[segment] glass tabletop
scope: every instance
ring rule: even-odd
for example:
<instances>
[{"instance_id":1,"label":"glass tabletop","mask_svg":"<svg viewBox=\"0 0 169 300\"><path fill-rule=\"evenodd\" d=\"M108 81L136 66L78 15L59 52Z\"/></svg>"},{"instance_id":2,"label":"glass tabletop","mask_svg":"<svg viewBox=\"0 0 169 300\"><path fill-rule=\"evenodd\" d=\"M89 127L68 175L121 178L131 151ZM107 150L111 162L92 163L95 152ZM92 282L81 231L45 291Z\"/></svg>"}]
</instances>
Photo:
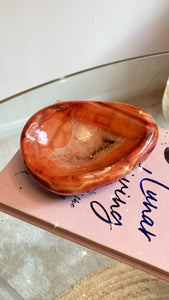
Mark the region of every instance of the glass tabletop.
<instances>
[{"instance_id":1,"label":"glass tabletop","mask_svg":"<svg viewBox=\"0 0 169 300\"><path fill-rule=\"evenodd\" d=\"M128 103L139 107L151 113L157 122L158 126L169 129L169 124L163 117L161 106L162 98L167 79L169 75L169 52L166 53L140 57L112 63L65 76L31 89L9 98L0 100L0 170L2 170L19 147L20 134L23 127L28 118L34 113L43 107L54 103L59 100L63 101L72 100L83 100L112 101ZM96 252L83 247L44 231L31 225L0 212L1 251L0 262L1 277L2 275L1 285L4 289L4 295L8 288L7 282L25 299L53 299L62 291L69 288L73 284L87 275L115 262L114 260Z\"/></svg>"},{"instance_id":2,"label":"glass tabletop","mask_svg":"<svg viewBox=\"0 0 169 300\"><path fill-rule=\"evenodd\" d=\"M158 54L120 61L82 71L78 73L68 75L63 78L59 78L52 81L36 87L9 98L0 100L0 136L1 138L9 134L9 130L11 134L23 126L23 125L30 116L38 110L46 106L54 103L58 100L66 101L71 100L88 100L126 102L138 104L143 107L145 105L143 97L141 103L138 100L138 96L149 94L155 90L163 90L167 79L169 67L169 52L161 54Z\"/></svg>"}]
</instances>

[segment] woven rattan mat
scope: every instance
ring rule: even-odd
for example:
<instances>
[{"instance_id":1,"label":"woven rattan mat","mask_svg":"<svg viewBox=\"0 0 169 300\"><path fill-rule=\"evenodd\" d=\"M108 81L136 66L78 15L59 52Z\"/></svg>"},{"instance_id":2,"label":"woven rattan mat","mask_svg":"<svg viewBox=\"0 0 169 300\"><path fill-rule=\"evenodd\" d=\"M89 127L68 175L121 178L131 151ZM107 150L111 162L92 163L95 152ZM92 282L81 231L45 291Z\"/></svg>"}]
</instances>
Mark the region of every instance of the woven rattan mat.
<instances>
[{"instance_id":1,"label":"woven rattan mat","mask_svg":"<svg viewBox=\"0 0 169 300\"><path fill-rule=\"evenodd\" d=\"M157 278L146 273L126 265L122 263L116 263L111 266L106 268L83 279L79 282L75 284L72 288L66 291L57 297L56 300L96 300L123 299L127 300L134 299L148 300L149 299L162 299L169 300L169 282L164 281Z\"/></svg>"}]
</instances>

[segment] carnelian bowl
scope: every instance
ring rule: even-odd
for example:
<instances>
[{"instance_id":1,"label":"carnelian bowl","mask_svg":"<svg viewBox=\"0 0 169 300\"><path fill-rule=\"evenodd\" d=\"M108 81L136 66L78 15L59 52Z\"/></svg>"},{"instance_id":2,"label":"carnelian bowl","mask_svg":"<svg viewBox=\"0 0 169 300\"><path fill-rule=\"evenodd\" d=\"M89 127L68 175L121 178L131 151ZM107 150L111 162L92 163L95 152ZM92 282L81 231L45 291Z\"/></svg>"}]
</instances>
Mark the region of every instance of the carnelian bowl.
<instances>
[{"instance_id":1,"label":"carnelian bowl","mask_svg":"<svg viewBox=\"0 0 169 300\"><path fill-rule=\"evenodd\" d=\"M145 159L155 146L158 138L158 128L152 116L148 113L136 107L121 103L109 102L81 101L72 101L68 102L61 102L44 108L33 115L28 121L24 127L21 137L21 150L24 162L28 170L37 181L46 188L56 193L66 195L78 194L95 190L111 183L124 176Z\"/></svg>"}]
</instances>

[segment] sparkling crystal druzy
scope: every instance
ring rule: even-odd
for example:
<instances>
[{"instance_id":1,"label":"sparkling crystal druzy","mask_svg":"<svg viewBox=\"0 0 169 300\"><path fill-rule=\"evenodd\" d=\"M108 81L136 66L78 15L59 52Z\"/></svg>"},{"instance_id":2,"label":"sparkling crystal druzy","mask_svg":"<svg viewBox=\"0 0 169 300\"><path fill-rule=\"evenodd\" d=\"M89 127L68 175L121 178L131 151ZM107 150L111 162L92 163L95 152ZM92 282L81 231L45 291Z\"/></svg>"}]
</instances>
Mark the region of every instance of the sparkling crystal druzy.
<instances>
[{"instance_id":1,"label":"sparkling crystal druzy","mask_svg":"<svg viewBox=\"0 0 169 300\"><path fill-rule=\"evenodd\" d=\"M38 182L48 189L56 193L68 195L91 191L111 183L117 180L129 172L153 150L158 138L158 128L152 116L146 112L135 107L126 104L110 102L77 101L59 103L45 108L33 115L26 124L21 135L21 148L23 159L28 170Z\"/></svg>"}]
</instances>

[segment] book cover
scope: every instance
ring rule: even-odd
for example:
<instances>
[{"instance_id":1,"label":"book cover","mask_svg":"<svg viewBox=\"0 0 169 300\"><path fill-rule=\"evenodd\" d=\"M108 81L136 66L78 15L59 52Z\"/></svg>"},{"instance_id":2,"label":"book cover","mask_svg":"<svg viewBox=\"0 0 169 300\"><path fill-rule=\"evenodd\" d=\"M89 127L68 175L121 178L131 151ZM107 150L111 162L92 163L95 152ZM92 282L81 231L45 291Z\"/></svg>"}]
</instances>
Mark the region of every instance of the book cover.
<instances>
[{"instance_id":1,"label":"book cover","mask_svg":"<svg viewBox=\"0 0 169 300\"><path fill-rule=\"evenodd\" d=\"M80 244L118 260L136 267L169 281L169 236L168 232L169 226L169 130L163 129L159 129L159 137L158 142L155 148L145 161L138 165L135 169L130 171L126 176L104 188L89 194L83 194L66 197L54 194L44 189L31 177L25 167L19 150L0 175L0 210L13 216Z\"/></svg>"}]
</instances>

